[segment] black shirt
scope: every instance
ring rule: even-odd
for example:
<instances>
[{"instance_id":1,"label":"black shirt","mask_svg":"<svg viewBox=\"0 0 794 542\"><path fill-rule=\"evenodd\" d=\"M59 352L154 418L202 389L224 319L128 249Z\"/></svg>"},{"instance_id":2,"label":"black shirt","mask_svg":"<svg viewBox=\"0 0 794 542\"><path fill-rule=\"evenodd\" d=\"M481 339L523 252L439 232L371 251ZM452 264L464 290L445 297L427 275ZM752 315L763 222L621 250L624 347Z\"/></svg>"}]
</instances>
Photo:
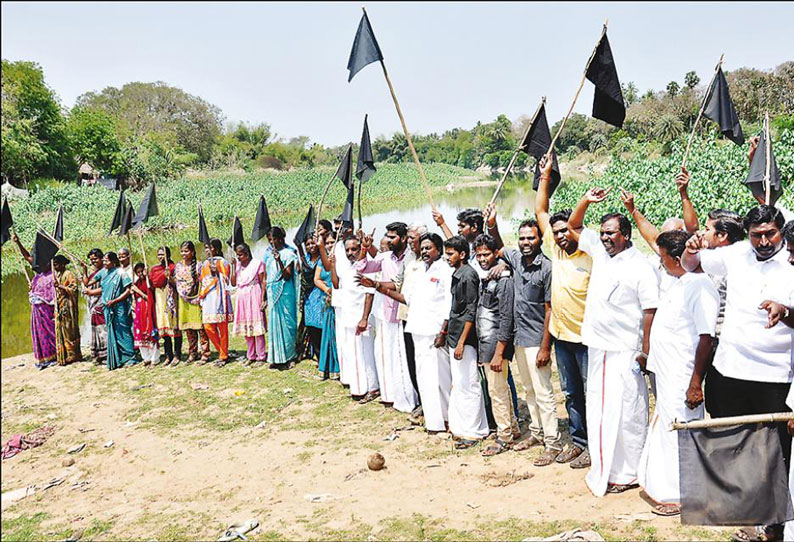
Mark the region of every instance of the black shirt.
<instances>
[{"instance_id":1,"label":"black shirt","mask_svg":"<svg viewBox=\"0 0 794 542\"><path fill-rule=\"evenodd\" d=\"M447 347L456 348L466 322L474 324L476 316L480 281L476 272L469 264L464 264L453 273L451 283L452 303L447 328ZM476 330L473 326L466 339L465 344L477 348Z\"/></svg>"}]
</instances>

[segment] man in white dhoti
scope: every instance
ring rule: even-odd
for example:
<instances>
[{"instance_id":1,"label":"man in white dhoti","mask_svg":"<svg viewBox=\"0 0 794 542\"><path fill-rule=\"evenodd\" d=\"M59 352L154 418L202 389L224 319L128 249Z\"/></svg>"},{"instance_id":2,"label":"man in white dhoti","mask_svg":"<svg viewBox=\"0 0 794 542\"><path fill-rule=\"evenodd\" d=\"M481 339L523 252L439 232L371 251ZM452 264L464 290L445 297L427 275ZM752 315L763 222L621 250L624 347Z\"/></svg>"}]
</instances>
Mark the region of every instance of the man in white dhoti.
<instances>
[{"instance_id":1,"label":"man in white dhoti","mask_svg":"<svg viewBox=\"0 0 794 542\"><path fill-rule=\"evenodd\" d=\"M689 234L682 231L668 231L657 236L656 241L663 267L672 280L665 293L660 299L650 336L650 347L647 369L656 376L656 403L639 466L638 476L640 484L656 504L653 510L657 515L672 516L680 513L678 434L670 427L674 420L685 421L704 417L703 405L686 405L686 397L695 365L707 363L713 348L719 305L719 295L712 281L704 274L686 273L680 262Z\"/></svg>"},{"instance_id":2,"label":"man in white dhoti","mask_svg":"<svg viewBox=\"0 0 794 542\"><path fill-rule=\"evenodd\" d=\"M588 383L586 397L588 445L591 458L591 468L586 478L587 485L597 497L608 493L619 493L637 486L637 469L645 440L648 421L648 390L642 371L649 349L650 330L658 302L659 280L651 264L631 244L631 225L627 217L618 213L605 214L601 219L600 234L582 226L588 205L605 200L609 191L594 187L588 191L573 211L569 220L570 233L581 249L592 257L593 263L582 330L583 343L588 346Z\"/></svg>"}]
</instances>

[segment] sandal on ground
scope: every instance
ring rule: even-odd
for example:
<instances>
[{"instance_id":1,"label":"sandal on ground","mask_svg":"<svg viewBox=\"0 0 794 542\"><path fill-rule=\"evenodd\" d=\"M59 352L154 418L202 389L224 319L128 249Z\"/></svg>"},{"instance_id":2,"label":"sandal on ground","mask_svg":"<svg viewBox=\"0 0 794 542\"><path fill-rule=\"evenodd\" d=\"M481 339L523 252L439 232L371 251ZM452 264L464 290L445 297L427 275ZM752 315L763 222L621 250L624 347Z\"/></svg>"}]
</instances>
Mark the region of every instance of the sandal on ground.
<instances>
[{"instance_id":1,"label":"sandal on ground","mask_svg":"<svg viewBox=\"0 0 794 542\"><path fill-rule=\"evenodd\" d=\"M632 484L608 484L606 491L607 494L618 494L633 489L640 487L636 482Z\"/></svg>"},{"instance_id":2,"label":"sandal on ground","mask_svg":"<svg viewBox=\"0 0 794 542\"><path fill-rule=\"evenodd\" d=\"M214 364L215 367L218 368L223 368L228 362L228 361L224 359L225 360L218 359Z\"/></svg>"},{"instance_id":3,"label":"sandal on ground","mask_svg":"<svg viewBox=\"0 0 794 542\"><path fill-rule=\"evenodd\" d=\"M179 358L174 358L171 362L169 366L171 367L175 367L179 365L181 361Z\"/></svg>"},{"instance_id":4,"label":"sandal on ground","mask_svg":"<svg viewBox=\"0 0 794 542\"><path fill-rule=\"evenodd\" d=\"M569 463L570 468L575 469L580 469L589 468L591 465L591 458L588 450L584 449L580 455L575 459Z\"/></svg>"},{"instance_id":5,"label":"sandal on ground","mask_svg":"<svg viewBox=\"0 0 794 542\"><path fill-rule=\"evenodd\" d=\"M555 460L558 463L562 464L571 462L582 454L584 450L577 446L570 446L558 455Z\"/></svg>"},{"instance_id":6,"label":"sandal on ground","mask_svg":"<svg viewBox=\"0 0 794 542\"><path fill-rule=\"evenodd\" d=\"M530 449L531 447L543 445L543 441L534 436L530 436L530 437L518 443L513 446L513 450L518 451L522 451Z\"/></svg>"},{"instance_id":7,"label":"sandal on ground","mask_svg":"<svg viewBox=\"0 0 794 542\"><path fill-rule=\"evenodd\" d=\"M481 454L484 457L491 457L500 454L509 450L511 446L509 443L505 442L498 438L483 450Z\"/></svg>"},{"instance_id":8,"label":"sandal on ground","mask_svg":"<svg viewBox=\"0 0 794 542\"><path fill-rule=\"evenodd\" d=\"M667 517L680 515L680 505L672 503L662 503L657 505L652 508L652 513L661 516Z\"/></svg>"},{"instance_id":9,"label":"sandal on ground","mask_svg":"<svg viewBox=\"0 0 794 542\"><path fill-rule=\"evenodd\" d=\"M537 467L542 467L547 466L554 463L555 459L560 455L561 451L556 449L550 448L546 448L542 455L537 458L533 461L533 465Z\"/></svg>"},{"instance_id":10,"label":"sandal on ground","mask_svg":"<svg viewBox=\"0 0 794 542\"><path fill-rule=\"evenodd\" d=\"M470 448L476 445L479 441L468 439L462 438L453 446L457 450L462 450Z\"/></svg>"},{"instance_id":11,"label":"sandal on ground","mask_svg":"<svg viewBox=\"0 0 794 542\"><path fill-rule=\"evenodd\" d=\"M738 530L731 535L731 540L735 542L774 542L782 539L782 537L777 537L773 531L763 526L757 526L753 527L746 527Z\"/></svg>"},{"instance_id":12,"label":"sandal on ground","mask_svg":"<svg viewBox=\"0 0 794 542\"><path fill-rule=\"evenodd\" d=\"M195 361L195 366L202 366L207 364L208 362L208 360L202 357L201 359L196 362Z\"/></svg>"},{"instance_id":13,"label":"sandal on ground","mask_svg":"<svg viewBox=\"0 0 794 542\"><path fill-rule=\"evenodd\" d=\"M368 403L374 400L380 396L380 394L378 390L374 391L371 391L366 393L358 402L359 404L363 405Z\"/></svg>"}]
</instances>

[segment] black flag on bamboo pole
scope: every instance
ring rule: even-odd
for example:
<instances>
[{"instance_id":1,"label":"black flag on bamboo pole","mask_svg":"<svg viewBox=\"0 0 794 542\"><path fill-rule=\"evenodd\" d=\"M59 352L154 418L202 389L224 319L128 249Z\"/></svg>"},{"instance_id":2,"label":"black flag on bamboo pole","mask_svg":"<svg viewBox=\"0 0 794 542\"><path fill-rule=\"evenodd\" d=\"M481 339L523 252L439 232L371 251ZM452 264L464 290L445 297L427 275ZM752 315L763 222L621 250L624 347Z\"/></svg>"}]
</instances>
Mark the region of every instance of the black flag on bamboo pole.
<instances>
[{"instance_id":1,"label":"black flag on bamboo pole","mask_svg":"<svg viewBox=\"0 0 794 542\"><path fill-rule=\"evenodd\" d=\"M210 240L211 240L204 217L203 212L201 205L198 205L198 240L203 244L209 244Z\"/></svg>"},{"instance_id":2,"label":"black flag on bamboo pole","mask_svg":"<svg viewBox=\"0 0 794 542\"><path fill-rule=\"evenodd\" d=\"M545 103L540 108L528 130L520 148L524 152L536 160L534 171L533 185L533 189L537 191L540 179L540 168L539 164L542 157L547 154L552 139L545 111ZM549 196L551 196L558 185L561 177L556 154L552 149L552 163L551 182Z\"/></svg>"},{"instance_id":3,"label":"black flag on bamboo pole","mask_svg":"<svg viewBox=\"0 0 794 542\"><path fill-rule=\"evenodd\" d=\"M127 207L126 199L124 190L119 191L119 195L113 217L109 233L113 233L114 230L120 227Z\"/></svg>"},{"instance_id":4,"label":"black flag on bamboo pole","mask_svg":"<svg viewBox=\"0 0 794 542\"><path fill-rule=\"evenodd\" d=\"M765 199L766 195L767 183L766 177L767 171L767 156L769 156L769 163L768 167L769 177L768 181L770 189L769 205L774 205L783 192L783 188L780 173L776 161L772 146L771 141L767 141L767 131L763 130L761 134L758 146L753 155L753 158L750 164L748 175L744 182L748 187L756 199ZM768 152L767 145L769 146Z\"/></svg>"},{"instance_id":5,"label":"black flag on bamboo pole","mask_svg":"<svg viewBox=\"0 0 794 542\"><path fill-rule=\"evenodd\" d=\"M349 71L348 83L362 69L369 64L375 62L383 60L383 56L380 49L371 26L366 12L364 12L361 19L353 44L348 62L347 68Z\"/></svg>"},{"instance_id":6,"label":"black flag on bamboo pole","mask_svg":"<svg viewBox=\"0 0 794 542\"><path fill-rule=\"evenodd\" d=\"M258 206L255 220L251 236L251 241L257 241L266 236L271 229L272 226L265 198L261 194Z\"/></svg>"},{"instance_id":7,"label":"black flag on bamboo pole","mask_svg":"<svg viewBox=\"0 0 794 542\"><path fill-rule=\"evenodd\" d=\"M55 242L45 233L38 231L31 251L32 261L32 267L35 272L44 272L50 269L51 261L58 252L59 248Z\"/></svg>"},{"instance_id":8,"label":"black flag on bamboo pole","mask_svg":"<svg viewBox=\"0 0 794 542\"><path fill-rule=\"evenodd\" d=\"M239 217L235 216L233 227L233 232L227 243L233 250L239 245L245 242L243 230Z\"/></svg>"},{"instance_id":9,"label":"black flag on bamboo pole","mask_svg":"<svg viewBox=\"0 0 794 542\"><path fill-rule=\"evenodd\" d=\"M703 109L704 116L719 124L720 132L726 137L738 145L742 145L745 141L741 126L735 109L730 97L728 86L723 72L720 65L717 70L716 76L713 79L712 84L708 92L709 97Z\"/></svg>"},{"instance_id":10,"label":"black flag on bamboo pole","mask_svg":"<svg viewBox=\"0 0 794 542\"><path fill-rule=\"evenodd\" d=\"M592 116L620 128L622 127L626 114L626 110L621 88L606 30L605 29L586 72L586 76L595 86Z\"/></svg>"},{"instance_id":11,"label":"black flag on bamboo pole","mask_svg":"<svg viewBox=\"0 0 794 542\"><path fill-rule=\"evenodd\" d=\"M126 202L126 207L119 225L119 235L122 236L126 235L134 226L134 220L135 212L133 207L131 203Z\"/></svg>"},{"instance_id":12,"label":"black flag on bamboo pole","mask_svg":"<svg viewBox=\"0 0 794 542\"><path fill-rule=\"evenodd\" d=\"M294 243L298 246L304 243L313 231L309 229L313 227L315 220L314 206L310 204L307 214L297 231L294 238Z\"/></svg>"},{"instance_id":13,"label":"black flag on bamboo pole","mask_svg":"<svg viewBox=\"0 0 794 542\"><path fill-rule=\"evenodd\" d=\"M335 174L335 177L342 181L346 188L350 188L353 186L352 179L352 145L349 145L347 150Z\"/></svg>"},{"instance_id":14,"label":"black flag on bamboo pole","mask_svg":"<svg viewBox=\"0 0 794 542\"><path fill-rule=\"evenodd\" d=\"M64 235L64 222L63 205L59 205L59 207L54 227L52 236L55 240L59 242L63 241Z\"/></svg>"},{"instance_id":15,"label":"black flag on bamboo pole","mask_svg":"<svg viewBox=\"0 0 794 542\"><path fill-rule=\"evenodd\" d=\"M13 220L8 202L6 198L4 198L2 206L2 214L0 220L0 224L1 228L0 233L0 246L4 245L7 241L11 239L11 230L13 226Z\"/></svg>"},{"instance_id":16,"label":"black flag on bamboo pole","mask_svg":"<svg viewBox=\"0 0 794 542\"><path fill-rule=\"evenodd\" d=\"M152 183L149 187L145 195L133 220L133 227L138 227L149 220L148 219L159 214L154 183Z\"/></svg>"},{"instance_id":17,"label":"black flag on bamboo pole","mask_svg":"<svg viewBox=\"0 0 794 542\"><path fill-rule=\"evenodd\" d=\"M372 149L367 119L368 115L365 115L364 123L361 140L356 169L356 177L362 182L366 182L376 171Z\"/></svg>"}]
</instances>

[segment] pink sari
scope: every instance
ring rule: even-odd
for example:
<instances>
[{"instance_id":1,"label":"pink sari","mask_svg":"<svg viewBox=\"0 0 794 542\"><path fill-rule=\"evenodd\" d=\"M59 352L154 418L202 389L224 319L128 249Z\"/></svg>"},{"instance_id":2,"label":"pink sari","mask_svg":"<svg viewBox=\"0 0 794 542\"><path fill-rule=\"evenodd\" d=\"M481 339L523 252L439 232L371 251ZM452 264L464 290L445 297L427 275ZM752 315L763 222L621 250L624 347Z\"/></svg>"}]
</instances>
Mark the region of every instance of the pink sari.
<instances>
[{"instance_id":1,"label":"pink sari","mask_svg":"<svg viewBox=\"0 0 794 542\"><path fill-rule=\"evenodd\" d=\"M259 260L252 258L248 265L237 269L237 293L234 314L234 334L247 337L263 336L266 332L265 314L261 311L262 295L261 275L264 274L264 264Z\"/></svg>"},{"instance_id":2,"label":"pink sari","mask_svg":"<svg viewBox=\"0 0 794 542\"><path fill-rule=\"evenodd\" d=\"M31 332L34 357L38 363L42 363L56 360L55 321L54 309L55 297L54 275L50 269L43 273L36 273L30 285L29 300L31 307Z\"/></svg>"}]
</instances>

